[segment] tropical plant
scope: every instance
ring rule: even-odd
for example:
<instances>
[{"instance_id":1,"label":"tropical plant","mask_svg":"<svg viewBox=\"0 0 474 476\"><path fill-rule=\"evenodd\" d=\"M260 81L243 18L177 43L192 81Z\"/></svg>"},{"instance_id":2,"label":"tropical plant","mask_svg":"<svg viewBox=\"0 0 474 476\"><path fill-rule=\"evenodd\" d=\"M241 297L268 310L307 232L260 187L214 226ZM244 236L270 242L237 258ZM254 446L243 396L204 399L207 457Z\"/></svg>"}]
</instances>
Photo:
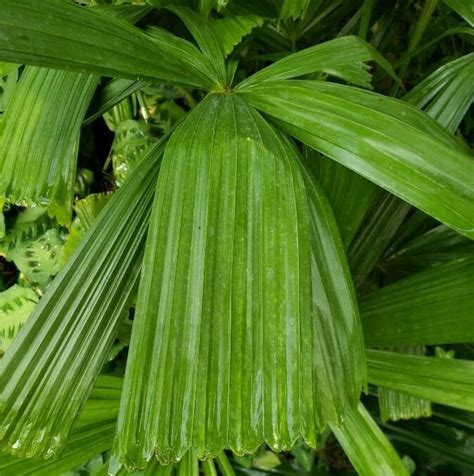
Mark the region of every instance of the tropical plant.
<instances>
[{"instance_id":1,"label":"tropical plant","mask_svg":"<svg viewBox=\"0 0 474 476\"><path fill-rule=\"evenodd\" d=\"M336 470L364 475L469 474L473 469L474 364L470 343L474 342L474 162L471 151L474 127L469 112L474 97L473 4L468 1L408 1L390 5L374 0L227 0L138 1L0 0L0 182L2 274L0 312L0 474L124 474L135 471L145 475L328 474Z\"/></svg>"}]
</instances>

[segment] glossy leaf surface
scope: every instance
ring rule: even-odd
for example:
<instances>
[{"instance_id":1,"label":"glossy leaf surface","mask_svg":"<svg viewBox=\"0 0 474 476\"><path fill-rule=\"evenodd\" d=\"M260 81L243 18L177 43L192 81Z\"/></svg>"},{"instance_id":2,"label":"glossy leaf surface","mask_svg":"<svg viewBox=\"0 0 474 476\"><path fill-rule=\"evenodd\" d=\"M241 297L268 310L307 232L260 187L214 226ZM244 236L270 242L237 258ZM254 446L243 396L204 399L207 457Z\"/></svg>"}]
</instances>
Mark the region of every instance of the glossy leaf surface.
<instances>
[{"instance_id":1,"label":"glossy leaf surface","mask_svg":"<svg viewBox=\"0 0 474 476\"><path fill-rule=\"evenodd\" d=\"M305 143L374 182L394 194L469 237L474 237L474 161L467 151L444 129L423 113L403 102L351 87L314 81L274 81L240 91L248 102L269 115L286 131Z\"/></svg>"},{"instance_id":2,"label":"glossy leaf surface","mask_svg":"<svg viewBox=\"0 0 474 476\"><path fill-rule=\"evenodd\" d=\"M473 311L474 307L474 256L471 251L470 256L413 275L367 295L361 301L361 311L366 344L372 346L442 344L474 341Z\"/></svg>"},{"instance_id":3,"label":"glossy leaf surface","mask_svg":"<svg viewBox=\"0 0 474 476\"><path fill-rule=\"evenodd\" d=\"M45 68L27 67L24 72L6 111L0 137L0 195L10 202L23 206L39 205L47 206L50 214L56 217L61 224L67 224L71 220L73 192L76 170L76 160L79 141L80 125L98 81L94 76L69 72L59 72Z\"/></svg>"},{"instance_id":4,"label":"glossy leaf surface","mask_svg":"<svg viewBox=\"0 0 474 476\"><path fill-rule=\"evenodd\" d=\"M149 154L127 183L113 196L83 240L51 285L14 342L0 362L0 443L2 449L20 456L53 456L64 446L65 440L106 358L118 330L123 311L127 306L140 269L145 237L162 146L157 146Z\"/></svg>"},{"instance_id":5,"label":"glossy leaf surface","mask_svg":"<svg viewBox=\"0 0 474 476\"><path fill-rule=\"evenodd\" d=\"M322 43L291 54L254 74L240 83L237 88L243 90L266 81L272 81L295 78L317 72L323 72L365 87L370 87L370 81L371 77L364 62L374 60L382 64L392 74L391 66L377 52L371 45L355 36L345 36Z\"/></svg>"},{"instance_id":6,"label":"glossy leaf surface","mask_svg":"<svg viewBox=\"0 0 474 476\"><path fill-rule=\"evenodd\" d=\"M60 0L50 0L38 3L34 0L3 0L0 12L0 59L7 61L12 58L22 63L120 78L161 80L205 89L214 85L214 70L210 61L206 58L189 42L164 31L151 38L137 28L111 16L105 16L93 8L85 8ZM16 20L21 17L21 24Z\"/></svg>"},{"instance_id":7,"label":"glossy leaf surface","mask_svg":"<svg viewBox=\"0 0 474 476\"><path fill-rule=\"evenodd\" d=\"M372 350L366 350L368 370L368 380L372 384L389 389L399 391L434 402L457 408L473 411L474 407L474 389L472 383L474 376L474 362L466 360L431 357L412 356L398 353Z\"/></svg>"},{"instance_id":8,"label":"glossy leaf surface","mask_svg":"<svg viewBox=\"0 0 474 476\"><path fill-rule=\"evenodd\" d=\"M357 311L334 219L318 185L309 183L306 191L298 155L293 147L258 114L235 95L210 96L194 109L170 139L159 178L138 298L112 470L124 464L129 468L142 467L154 454L163 462L178 459L192 446L200 456L217 455L225 446L240 454L255 450L264 440L274 449L290 448L299 436L314 447L317 433L328 421L339 422L348 407L355 405L365 378Z\"/></svg>"},{"instance_id":9,"label":"glossy leaf surface","mask_svg":"<svg viewBox=\"0 0 474 476\"><path fill-rule=\"evenodd\" d=\"M331 424L332 430L354 467L360 475L369 476L408 476L408 472L402 463L394 448L381 430L361 403L357 407L348 413L344 422L340 427Z\"/></svg>"}]
</instances>

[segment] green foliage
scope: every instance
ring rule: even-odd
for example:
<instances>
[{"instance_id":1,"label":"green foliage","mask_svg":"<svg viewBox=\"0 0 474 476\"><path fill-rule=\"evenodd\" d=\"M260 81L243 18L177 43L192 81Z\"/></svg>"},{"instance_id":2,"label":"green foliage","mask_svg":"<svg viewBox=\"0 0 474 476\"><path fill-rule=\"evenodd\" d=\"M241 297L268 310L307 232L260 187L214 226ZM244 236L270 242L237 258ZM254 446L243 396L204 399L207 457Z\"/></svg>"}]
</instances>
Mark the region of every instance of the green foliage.
<instances>
[{"instance_id":1,"label":"green foliage","mask_svg":"<svg viewBox=\"0 0 474 476\"><path fill-rule=\"evenodd\" d=\"M473 335L474 168L472 103L474 98L473 3L459 0L387 2L371 0L163 0L2 0L0 18L0 475L100 475L115 474L199 476L330 474L464 476L473 473L474 356Z\"/></svg>"}]
</instances>

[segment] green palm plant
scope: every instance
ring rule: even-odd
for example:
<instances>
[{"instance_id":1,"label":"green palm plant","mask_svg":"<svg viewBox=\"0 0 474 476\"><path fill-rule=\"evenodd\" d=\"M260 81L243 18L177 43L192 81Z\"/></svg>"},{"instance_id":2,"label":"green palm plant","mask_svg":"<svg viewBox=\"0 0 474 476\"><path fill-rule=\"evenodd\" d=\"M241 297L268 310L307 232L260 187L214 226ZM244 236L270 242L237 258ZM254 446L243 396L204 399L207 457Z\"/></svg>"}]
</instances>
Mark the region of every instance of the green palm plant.
<instances>
[{"instance_id":1,"label":"green palm plant","mask_svg":"<svg viewBox=\"0 0 474 476\"><path fill-rule=\"evenodd\" d=\"M401 99L373 92L367 62L377 62L380 74L391 78L395 95L403 86L390 64L364 39L373 2L363 2L359 36L342 34L300 50L295 43L332 12L325 2L279 2L250 7L247 2L198 2L151 5L80 6L64 0L3 0L0 12L0 61L27 65L0 122L0 200L21 206L42 205L60 225L71 226L80 129L150 83L171 85L183 94L189 106L158 139L140 143L141 157L128 165L131 170L120 188L93 212L94 221L78 211L83 227L62 268L0 362L0 449L19 458L59 458L57 472L64 457L77 464L77 449L83 440L91 442L89 455L112 448L109 469L112 474L146 468L149 474L170 474L179 461L178 474L214 473L213 457L224 474L232 474L223 450L239 455L255 452L264 442L274 451L290 450L298 439L316 449L320 436L329 426L359 474L408 474L394 448L359 399L369 384L381 388L381 402L406 397L381 414L396 417L401 406L414 418L431 412L429 401L472 412L474 363L467 359L444 359L424 355L426 345L472 342L472 250L427 270L413 257L439 236L431 230L403 238L399 227L409 216L432 217L443 232L468 245L474 236L474 163L468 145L454 135L472 100L473 54L462 56L434 72ZM93 431L84 422L103 378L95 385L131 307L135 309L123 388L116 382ZM294 51L263 68L242 68L237 62L247 57L240 40L273 16L282 17L254 39L264 45L286 40ZM418 262L417 273L376 290L369 278L381 259L388 270L410 260ZM434 9L426 2L400 70L404 74ZM156 22L156 11L180 25L175 35ZM0 460L7 471L26 471L14 457ZM110 421L117 417L117 393L121 396L116 431ZM432 245L438 250L450 240L444 236ZM115 77L103 87L100 77Z\"/></svg>"}]
</instances>

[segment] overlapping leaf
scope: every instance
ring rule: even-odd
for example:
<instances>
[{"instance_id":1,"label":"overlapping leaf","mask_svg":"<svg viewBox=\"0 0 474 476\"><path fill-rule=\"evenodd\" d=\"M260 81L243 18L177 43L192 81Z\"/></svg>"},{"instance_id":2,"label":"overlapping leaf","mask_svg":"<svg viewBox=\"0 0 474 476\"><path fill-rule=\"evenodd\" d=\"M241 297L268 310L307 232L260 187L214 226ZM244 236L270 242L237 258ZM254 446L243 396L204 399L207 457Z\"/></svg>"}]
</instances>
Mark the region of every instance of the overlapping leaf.
<instances>
[{"instance_id":1,"label":"overlapping leaf","mask_svg":"<svg viewBox=\"0 0 474 476\"><path fill-rule=\"evenodd\" d=\"M50 213L56 217L61 224L66 224L70 221L76 168L76 160L81 122L97 84L97 77L69 72L59 72L43 68L27 67L23 74L6 112L0 138L0 195L9 201L23 206L40 205L47 206Z\"/></svg>"},{"instance_id":2,"label":"overlapping leaf","mask_svg":"<svg viewBox=\"0 0 474 476\"><path fill-rule=\"evenodd\" d=\"M381 64L388 71L393 74L391 67L377 52L371 45L355 36L345 36L310 47L290 55L259 71L243 81L238 85L237 89L245 89L269 80L273 81L294 78L316 72L324 72L361 86L370 87L370 81L371 77L364 62L374 60Z\"/></svg>"},{"instance_id":3,"label":"overlapping leaf","mask_svg":"<svg viewBox=\"0 0 474 476\"><path fill-rule=\"evenodd\" d=\"M285 130L308 145L360 174L467 236L474 237L474 162L466 150L444 129L423 113L400 101L384 97L374 93L345 86L314 81L270 81L261 85L238 90L248 102L269 115Z\"/></svg>"},{"instance_id":4,"label":"overlapping leaf","mask_svg":"<svg viewBox=\"0 0 474 476\"><path fill-rule=\"evenodd\" d=\"M77 151L79 144L80 126L98 82L98 76L27 66L5 114L5 120L0 137L0 195L8 201L23 206L39 205L48 207L49 213L57 218L60 224L65 225L70 222L76 173ZM139 19L148 10L128 5L119 9L110 7L93 9L96 17L99 11L104 17L104 21L115 17L130 21Z\"/></svg>"},{"instance_id":5,"label":"overlapping leaf","mask_svg":"<svg viewBox=\"0 0 474 476\"><path fill-rule=\"evenodd\" d=\"M49 288L8 351L0 362L0 445L3 450L21 456L52 456L60 450L106 358L118 330L122 313L128 303L140 269L143 247L162 147L158 144L134 172L132 178L114 195L75 252Z\"/></svg>"},{"instance_id":6,"label":"overlapping leaf","mask_svg":"<svg viewBox=\"0 0 474 476\"><path fill-rule=\"evenodd\" d=\"M361 311L366 344L373 346L436 344L474 341L473 311L474 307L474 255L469 256L413 275L383 288L368 295L361 300Z\"/></svg>"},{"instance_id":7,"label":"overlapping leaf","mask_svg":"<svg viewBox=\"0 0 474 476\"><path fill-rule=\"evenodd\" d=\"M380 415L383 422L390 420L395 421L399 420L416 419L422 417L427 417L431 416L431 405L429 401L406 394L402 392L394 391L379 387L378 391ZM414 346L412 347L398 347L385 350L391 350L409 355L415 355L424 356L426 351L424 346Z\"/></svg>"},{"instance_id":8,"label":"overlapping leaf","mask_svg":"<svg viewBox=\"0 0 474 476\"><path fill-rule=\"evenodd\" d=\"M33 0L3 0L0 12L0 60L12 60L28 64L115 77L133 79L148 79L188 85L206 89L216 84L214 69L212 63L196 48L190 43L163 30L151 38L137 28L111 16L106 16L93 8L85 8L60 0L47 0L40 2Z\"/></svg>"},{"instance_id":9,"label":"overlapping leaf","mask_svg":"<svg viewBox=\"0 0 474 476\"><path fill-rule=\"evenodd\" d=\"M357 471L359 475L370 476L408 476L408 472L402 463L394 448L373 419L361 403L355 408L348 413L344 422L340 427L331 424L331 428L342 447Z\"/></svg>"},{"instance_id":10,"label":"overlapping leaf","mask_svg":"<svg viewBox=\"0 0 474 476\"><path fill-rule=\"evenodd\" d=\"M264 119L235 95L209 96L193 110L169 141L158 183L137 304L112 469L141 467L155 455L164 462L180 458L191 446L201 458L216 455L226 446L239 454L255 450L264 440L275 450L289 449L299 436L314 447L317 433L329 420L338 424L348 408L355 405L365 379L357 310L335 221L319 188L307 176L306 191L297 153Z\"/></svg>"},{"instance_id":11,"label":"overlapping leaf","mask_svg":"<svg viewBox=\"0 0 474 476\"><path fill-rule=\"evenodd\" d=\"M63 474L76 468L98 454L111 448L114 434L119 405L120 392L122 384L122 378L104 376L100 376L95 384L91 397L87 402L64 450L58 459L41 460L31 459L20 459L5 453L0 453L0 473L4 476L30 475L35 476L49 476L53 474Z\"/></svg>"},{"instance_id":12,"label":"overlapping leaf","mask_svg":"<svg viewBox=\"0 0 474 476\"><path fill-rule=\"evenodd\" d=\"M414 356L391 352L372 350L366 350L369 383L389 389L398 391L434 402L470 411L474 411L474 389L472 383L474 379L474 362L467 360Z\"/></svg>"},{"instance_id":13,"label":"overlapping leaf","mask_svg":"<svg viewBox=\"0 0 474 476\"><path fill-rule=\"evenodd\" d=\"M309 148L306 148L305 159L327 196L333 210L345 249L349 247L371 206L380 194L380 190L376 185L347 168Z\"/></svg>"}]
</instances>

